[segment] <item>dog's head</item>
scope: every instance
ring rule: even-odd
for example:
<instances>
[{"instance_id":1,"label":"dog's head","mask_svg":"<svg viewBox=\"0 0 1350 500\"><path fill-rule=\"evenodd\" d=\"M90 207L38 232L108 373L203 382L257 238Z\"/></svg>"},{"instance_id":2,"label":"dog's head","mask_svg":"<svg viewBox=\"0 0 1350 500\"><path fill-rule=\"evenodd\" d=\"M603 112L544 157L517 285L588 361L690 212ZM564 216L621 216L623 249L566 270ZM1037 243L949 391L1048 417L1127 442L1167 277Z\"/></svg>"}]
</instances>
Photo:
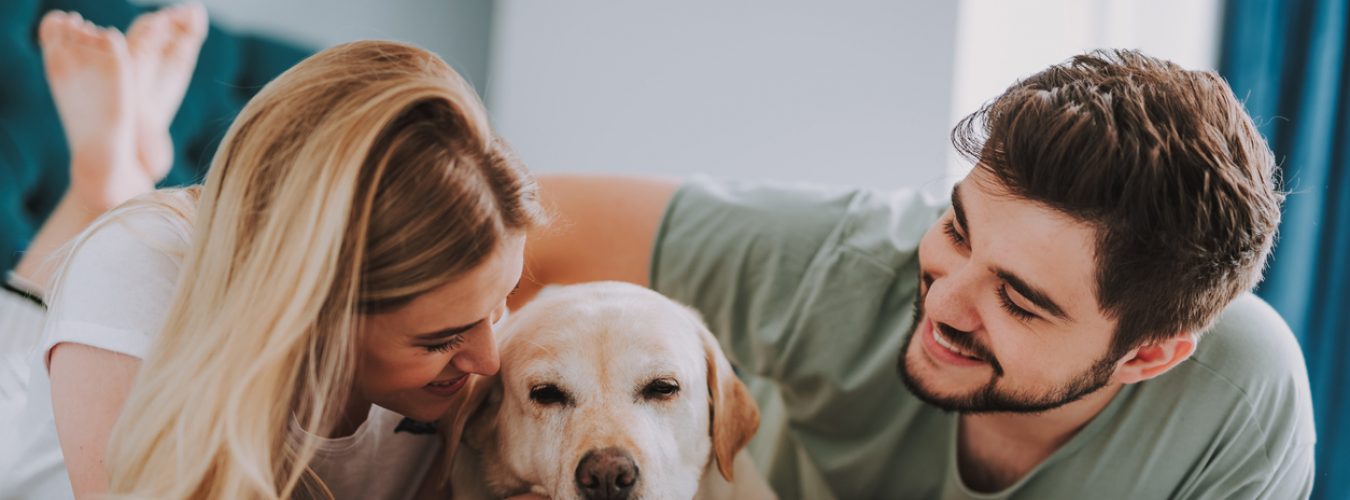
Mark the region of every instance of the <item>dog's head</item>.
<instances>
[{"instance_id":1,"label":"dog's head","mask_svg":"<svg viewBox=\"0 0 1350 500\"><path fill-rule=\"evenodd\" d=\"M736 377L716 341L695 312L645 288L619 283L596 283L551 289L508 319L501 333L502 368L497 380L471 386L467 406L478 407L472 418L459 415L447 436L456 440L462 428L464 441L481 453L490 489L499 496L540 489L554 499L593 498L693 498L705 473L715 470L730 481L734 457L748 442L758 427L758 412L744 385Z\"/></svg>"}]
</instances>

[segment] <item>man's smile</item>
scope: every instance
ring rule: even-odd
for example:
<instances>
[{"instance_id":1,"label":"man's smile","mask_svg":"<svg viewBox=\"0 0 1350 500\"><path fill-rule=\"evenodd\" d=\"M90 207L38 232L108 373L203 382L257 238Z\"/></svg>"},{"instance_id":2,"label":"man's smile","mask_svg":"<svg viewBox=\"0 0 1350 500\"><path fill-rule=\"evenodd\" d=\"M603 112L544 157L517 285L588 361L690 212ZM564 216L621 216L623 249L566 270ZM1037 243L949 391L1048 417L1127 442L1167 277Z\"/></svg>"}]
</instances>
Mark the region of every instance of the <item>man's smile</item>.
<instances>
[{"instance_id":1,"label":"man's smile","mask_svg":"<svg viewBox=\"0 0 1350 500\"><path fill-rule=\"evenodd\" d=\"M984 366L987 362L968 351L955 346L950 339L943 337L931 320L926 320L921 324L922 343L929 357L940 364L959 366Z\"/></svg>"}]
</instances>

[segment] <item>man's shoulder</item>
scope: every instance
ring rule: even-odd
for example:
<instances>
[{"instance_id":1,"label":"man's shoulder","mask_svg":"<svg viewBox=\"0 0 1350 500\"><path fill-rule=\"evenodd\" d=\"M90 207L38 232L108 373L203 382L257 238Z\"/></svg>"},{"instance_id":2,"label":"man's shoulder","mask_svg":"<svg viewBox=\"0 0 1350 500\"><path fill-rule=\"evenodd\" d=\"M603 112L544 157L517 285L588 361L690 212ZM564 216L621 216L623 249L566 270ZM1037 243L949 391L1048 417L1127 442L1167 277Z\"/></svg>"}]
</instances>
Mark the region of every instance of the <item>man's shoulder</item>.
<instances>
[{"instance_id":1,"label":"man's shoulder","mask_svg":"<svg viewBox=\"0 0 1350 500\"><path fill-rule=\"evenodd\" d=\"M1249 438L1261 440L1268 453L1315 441L1310 393L1306 368L1297 339L1277 312L1255 295L1244 294L1228 306L1214 325L1202 335L1194 355L1167 374L1142 384L1149 399L1165 399L1173 403L1172 415L1192 426L1206 420L1216 427L1216 432L1255 432Z\"/></svg>"},{"instance_id":2,"label":"man's shoulder","mask_svg":"<svg viewBox=\"0 0 1350 500\"><path fill-rule=\"evenodd\" d=\"M1306 395L1308 382L1305 362L1297 339L1279 314L1264 301L1252 294L1244 294L1230 304L1211 328L1202 335L1195 353L1189 362L1198 365L1231 383L1249 397L1260 398L1260 391L1276 388L1299 391Z\"/></svg>"},{"instance_id":3,"label":"man's shoulder","mask_svg":"<svg viewBox=\"0 0 1350 500\"><path fill-rule=\"evenodd\" d=\"M1235 498L1293 498L1311 474L1311 452L1315 437L1306 371L1296 339L1280 317L1260 299L1248 293L1230 304L1215 325L1202 335L1195 355L1157 378L1129 386L1085 429L1079 453L1112 459L1106 462L1063 460L1047 471L1039 487L1057 492L1081 483L1104 487L1109 491L1132 491L1137 498Z\"/></svg>"},{"instance_id":4,"label":"man's shoulder","mask_svg":"<svg viewBox=\"0 0 1350 500\"><path fill-rule=\"evenodd\" d=\"M1293 498L1310 485L1315 434L1306 368L1296 338L1278 314L1258 297L1246 293L1228 306L1215 324L1201 336L1195 355L1167 373L1134 386L1119 403L1120 411L1103 423L1111 432L1100 433L1101 453L1112 453L1120 464L1135 462L1165 487L1167 497L1266 498ZM1153 452L1159 449L1167 449L1161 463Z\"/></svg>"}]
</instances>

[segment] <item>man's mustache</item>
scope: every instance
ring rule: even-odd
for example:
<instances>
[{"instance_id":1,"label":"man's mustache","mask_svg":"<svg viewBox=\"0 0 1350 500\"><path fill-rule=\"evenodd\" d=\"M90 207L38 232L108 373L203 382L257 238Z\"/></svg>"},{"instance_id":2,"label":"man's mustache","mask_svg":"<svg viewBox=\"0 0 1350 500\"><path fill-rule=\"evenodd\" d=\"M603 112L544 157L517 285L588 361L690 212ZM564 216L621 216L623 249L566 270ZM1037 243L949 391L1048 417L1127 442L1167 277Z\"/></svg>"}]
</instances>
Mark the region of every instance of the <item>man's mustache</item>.
<instances>
[{"instance_id":1,"label":"man's mustache","mask_svg":"<svg viewBox=\"0 0 1350 500\"><path fill-rule=\"evenodd\" d=\"M972 333L960 330L938 321L933 321L929 318L947 341L958 348L980 359L990 363L996 375L1002 375L1003 371L996 357L989 348L978 341ZM916 306L920 316L925 316L927 294L935 280L928 272L921 272L921 285Z\"/></svg>"}]
</instances>

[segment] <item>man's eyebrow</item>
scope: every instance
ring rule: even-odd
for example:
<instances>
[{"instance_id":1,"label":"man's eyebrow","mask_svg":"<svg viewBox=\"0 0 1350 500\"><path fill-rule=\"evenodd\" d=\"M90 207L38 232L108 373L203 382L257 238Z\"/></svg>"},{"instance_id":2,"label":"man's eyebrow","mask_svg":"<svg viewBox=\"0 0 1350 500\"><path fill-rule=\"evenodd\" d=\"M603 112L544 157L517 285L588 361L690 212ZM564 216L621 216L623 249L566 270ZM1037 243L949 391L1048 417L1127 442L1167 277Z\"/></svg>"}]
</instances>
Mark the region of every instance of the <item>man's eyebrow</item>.
<instances>
[{"instance_id":1,"label":"man's eyebrow","mask_svg":"<svg viewBox=\"0 0 1350 500\"><path fill-rule=\"evenodd\" d=\"M959 193L960 184L953 185L951 196L951 204L955 218L959 226L964 231L966 240L969 245L971 238L970 228L967 223L966 214Z\"/></svg>"},{"instance_id":2,"label":"man's eyebrow","mask_svg":"<svg viewBox=\"0 0 1350 500\"><path fill-rule=\"evenodd\" d=\"M443 340L450 337L464 333L480 325L484 320L481 319L470 324L448 328L429 333L414 335L415 340L421 340L432 341Z\"/></svg>"},{"instance_id":3,"label":"man's eyebrow","mask_svg":"<svg viewBox=\"0 0 1350 500\"><path fill-rule=\"evenodd\" d=\"M1018 294L1024 297L1040 308L1063 320L1071 320L1061 307L1039 288L1030 285L1019 277L1007 270L995 268L994 273L1001 279L1014 289Z\"/></svg>"}]
</instances>

